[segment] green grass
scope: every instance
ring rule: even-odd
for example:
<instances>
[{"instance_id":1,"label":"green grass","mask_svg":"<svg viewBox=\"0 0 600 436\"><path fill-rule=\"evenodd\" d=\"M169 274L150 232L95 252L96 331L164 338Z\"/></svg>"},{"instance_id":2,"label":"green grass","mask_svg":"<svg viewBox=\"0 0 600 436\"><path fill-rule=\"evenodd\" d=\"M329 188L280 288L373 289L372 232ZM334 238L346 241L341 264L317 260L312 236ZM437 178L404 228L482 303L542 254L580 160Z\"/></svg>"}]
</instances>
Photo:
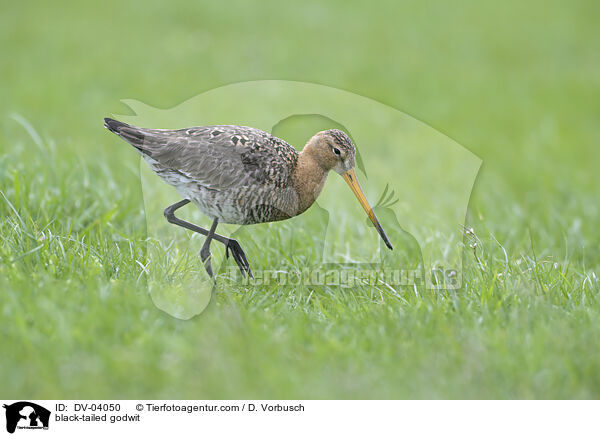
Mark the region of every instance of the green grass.
<instances>
[{"instance_id":1,"label":"green grass","mask_svg":"<svg viewBox=\"0 0 600 436\"><path fill-rule=\"evenodd\" d=\"M184 3L167 7L161 2L104 2L97 7L79 3L10 3L0 16L0 44L4 59L0 66L0 297L2 311L0 373L4 374L0 398L239 398L243 397L326 398L598 398L600 394L600 288L600 218L597 193L600 132L600 63L597 1L500 3L465 1L458 6L391 2L366 6L344 2L303 2L282 11L279 2L216 4ZM456 140L484 160L469 206L468 223L479 242L475 254L465 238L463 289L439 292L374 285L349 289L330 286L250 287L238 283L219 291L204 314L184 322L159 311L148 296L144 271L148 256L146 228L137 154L102 128L102 117L127 111L118 100L130 97L164 109L203 91L234 82L256 79L284 79L321 83L370 97L408 113ZM273 243L263 251L249 243L247 253L254 267L273 268L282 264L297 268L314 254L310 244L291 253ZM186 272L181 268L170 278L175 281ZM293 224L280 223L282 235ZM192 256L188 267L199 269Z\"/></svg>"}]
</instances>

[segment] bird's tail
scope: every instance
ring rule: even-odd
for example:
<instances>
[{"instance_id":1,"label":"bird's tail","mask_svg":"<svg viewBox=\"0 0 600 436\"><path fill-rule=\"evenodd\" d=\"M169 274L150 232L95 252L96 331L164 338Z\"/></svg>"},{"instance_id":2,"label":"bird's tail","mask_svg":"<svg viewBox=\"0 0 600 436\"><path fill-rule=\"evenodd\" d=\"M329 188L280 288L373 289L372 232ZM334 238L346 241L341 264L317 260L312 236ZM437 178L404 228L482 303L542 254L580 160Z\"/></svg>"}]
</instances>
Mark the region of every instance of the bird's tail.
<instances>
[{"instance_id":1,"label":"bird's tail","mask_svg":"<svg viewBox=\"0 0 600 436\"><path fill-rule=\"evenodd\" d=\"M104 118L104 125L107 129L116 134L119 134L122 127L131 127L127 124L110 118Z\"/></svg>"},{"instance_id":2,"label":"bird's tail","mask_svg":"<svg viewBox=\"0 0 600 436\"><path fill-rule=\"evenodd\" d=\"M104 118L104 126L110 131L116 134L135 147L143 151L142 148L144 144L144 141L147 135L140 128L133 126L127 124L110 118Z\"/></svg>"}]
</instances>

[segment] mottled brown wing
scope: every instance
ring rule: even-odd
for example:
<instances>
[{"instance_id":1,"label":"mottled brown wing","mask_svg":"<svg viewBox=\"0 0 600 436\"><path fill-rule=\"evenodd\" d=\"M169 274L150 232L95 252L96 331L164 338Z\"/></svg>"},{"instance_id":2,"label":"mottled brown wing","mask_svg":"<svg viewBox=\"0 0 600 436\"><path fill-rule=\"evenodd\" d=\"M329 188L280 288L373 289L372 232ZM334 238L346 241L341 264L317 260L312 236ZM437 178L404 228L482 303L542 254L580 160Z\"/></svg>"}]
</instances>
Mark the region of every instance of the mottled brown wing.
<instances>
[{"instance_id":1,"label":"mottled brown wing","mask_svg":"<svg viewBox=\"0 0 600 436\"><path fill-rule=\"evenodd\" d=\"M165 167L183 174L210 189L222 190L253 184L272 185L276 187L288 186L290 170L295 165L298 153L293 147L284 141L261 130L249 127L227 125L207 126L176 130L145 129L110 120L106 122L107 128L116 133L143 153L149 156Z\"/></svg>"}]
</instances>

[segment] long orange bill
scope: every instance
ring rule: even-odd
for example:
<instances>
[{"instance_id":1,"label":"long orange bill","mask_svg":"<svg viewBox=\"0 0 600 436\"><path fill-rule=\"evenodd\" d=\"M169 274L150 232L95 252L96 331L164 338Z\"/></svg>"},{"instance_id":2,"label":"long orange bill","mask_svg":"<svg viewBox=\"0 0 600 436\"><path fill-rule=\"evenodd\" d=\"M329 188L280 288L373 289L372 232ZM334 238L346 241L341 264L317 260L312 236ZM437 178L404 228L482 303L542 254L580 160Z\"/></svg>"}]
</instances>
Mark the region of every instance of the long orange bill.
<instances>
[{"instance_id":1,"label":"long orange bill","mask_svg":"<svg viewBox=\"0 0 600 436\"><path fill-rule=\"evenodd\" d=\"M354 169L350 169L342 175L345 180L352 190L378 232L388 248L392 250L393 248L388 238L380 224L372 209L364 195L364 194L358 182Z\"/></svg>"}]
</instances>

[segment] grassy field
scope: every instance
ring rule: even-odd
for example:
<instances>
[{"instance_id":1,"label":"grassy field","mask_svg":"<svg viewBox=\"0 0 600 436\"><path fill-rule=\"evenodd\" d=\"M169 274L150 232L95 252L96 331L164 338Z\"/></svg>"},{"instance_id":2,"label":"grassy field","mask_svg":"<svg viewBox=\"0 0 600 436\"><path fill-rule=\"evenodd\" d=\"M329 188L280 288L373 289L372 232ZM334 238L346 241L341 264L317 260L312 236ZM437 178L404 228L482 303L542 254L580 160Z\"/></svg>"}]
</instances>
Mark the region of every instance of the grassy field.
<instances>
[{"instance_id":1,"label":"grassy field","mask_svg":"<svg viewBox=\"0 0 600 436\"><path fill-rule=\"evenodd\" d=\"M387 2L362 5L339 1L305 1L283 9L280 2L183 3L106 1L96 7L80 2L11 2L0 15L0 78L0 294L1 310L0 397L9 398L443 398L600 398L600 217L598 199L600 148L599 2L589 1L479 2L436 4ZM102 117L127 111L120 99L135 99L160 108L169 108L201 92L230 83L259 79L286 79L324 84L371 98L408 113L458 142L484 160L470 201L467 223L480 241L476 251L464 250L464 286L456 291L392 288L383 284L347 289L333 286L247 287L239 283L217 293L205 313L185 322L159 311L148 296L143 267L147 262L147 236L138 157L126 144L102 129ZM309 244L293 254L274 244L263 250L251 244L246 249L255 268L297 263L313 254ZM187 272L182 267L170 278L175 282ZM202 269L192 256L188 268ZM294 224L281 223L282 234Z\"/></svg>"}]
</instances>

